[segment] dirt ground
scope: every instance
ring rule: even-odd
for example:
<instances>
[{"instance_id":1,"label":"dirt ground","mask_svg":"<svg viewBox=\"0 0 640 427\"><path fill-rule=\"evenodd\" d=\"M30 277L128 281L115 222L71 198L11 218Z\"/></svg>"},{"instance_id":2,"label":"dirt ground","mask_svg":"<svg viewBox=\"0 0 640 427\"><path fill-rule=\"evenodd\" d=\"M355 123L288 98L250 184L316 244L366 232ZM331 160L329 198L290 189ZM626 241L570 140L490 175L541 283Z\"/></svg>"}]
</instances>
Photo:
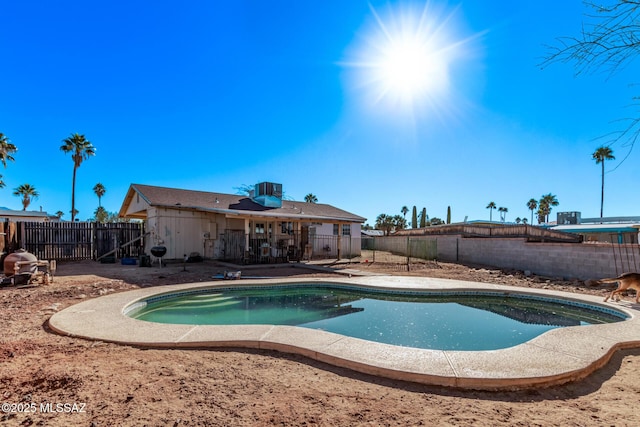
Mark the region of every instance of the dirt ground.
<instances>
[{"instance_id":1,"label":"dirt ground","mask_svg":"<svg viewBox=\"0 0 640 427\"><path fill-rule=\"evenodd\" d=\"M226 269L214 263L182 264L148 268L89 262L60 264L53 284L24 288L0 287L0 404L0 425L45 426L403 426L426 425L481 426L638 426L640 422L637 406L640 395L640 349L619 351L606 366L584 380L552 388L514 392L479 392L420 385L378 378L327 365L298 356L266 351L237 349L215 350L151 350L59 336L48 330L47 321L52 314L85 299L141 287L204 281ZM375 263L342 266L396 275L414 275L449 278L604 295L607 288L588 286L579 281L561 281L499 270L441 263L416 266L408 273L403 265ZM336 273L287 267L243 270L243 275L312 277L330 276Z\"/></svg>"}]
</instances>

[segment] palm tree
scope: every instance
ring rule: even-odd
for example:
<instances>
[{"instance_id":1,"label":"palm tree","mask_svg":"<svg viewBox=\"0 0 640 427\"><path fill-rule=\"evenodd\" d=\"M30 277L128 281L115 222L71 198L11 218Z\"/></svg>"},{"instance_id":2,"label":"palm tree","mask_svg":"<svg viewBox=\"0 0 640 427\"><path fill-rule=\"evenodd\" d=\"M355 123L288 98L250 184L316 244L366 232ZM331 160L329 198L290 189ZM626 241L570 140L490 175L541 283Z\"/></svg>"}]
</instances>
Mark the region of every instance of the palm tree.
<instances>
[{"instance_id":1,"label":"palm tree","mask_svg":"<svg viewBox=\"0 0 640 427\"><path fill-rule=\"evenodd\" d=\"M500 213L500 218L502 222L505 222L506 218L506 213L508 212L508 208L504 207L499 207L498 210Z\"/></svg>"},{"instance_id":2,"label":"palm tree","mask_svg":"<svg viewBox=\"0 0 640 427\"><path fill-rule=\"evenodd\" d=\"M55 215L59 218L57 219L61 219L63 217L64 213L65 212L59 211L57 211Z\"/></svg>"},{"instance_id":3,"label":"palm tree","mask_svg":"<svg viewBox=\"0 0 640 427\"><path fill-rule=\"evenodd\" d=\"M104 207L99 206L95 211L94 214L95 221L99 223L105 223L107 220L109 214L108 213Z\"/></svg>"},{"instance_id":4,"label":"palm tree","mask_svg":"<svg viewBox=\"0 0 640 427\"><path fill-rule=\"evenodd\" d=\"M544 223L549 221L549 215L553 206L558 206L559 202L557 201L556 196L550 193L542 196L539 202L539 214L541 214L544 219Z\"/></svg>"},{"instance_id":5,"label":"palm tree","mask_svg":"<svg viewBox=\"0 0 640 427\"><path fill-rule=\"evenodd\" d=\"M16 161L11 155L16 152L18 148L14 144L10 143L9 139L2 133L0 131L0 160L5 168L7 167L7 161Z\"/></svg>"},{"instance_id":6,"label":"palm tree","mask_svg":"<svg viewBox=\"0 0 640 427\"><path fill-rule=\"evenodd\" d=\"M0 188L4 188L6 185L3 180L2 177L3 177L0 173Z\"/></svg>"},{"instance_id":7,"label":"palm tree","mask_svg":"<svg viewBox=\"0 0 640 427\"><path fill-rule=\"evenodd\" d=\"M99 183L97 183L93 188L94 193L96 194L99 200L99 207L101 207L101 197L106 193L106 189L103 184Z\"/></svg>"},{"instance_id":8,"label":"palm tree","mask_svg":"<svg viewBox=\"0 0 640 427\"><path fill-rule=\"evenodd\" d=\"M89 157L95 155L96 150L92 143L85 138L85 136L75 133L61 142L65 143L59 148L66 153L72 153L71 156L74 163L72 186L72 192L71 221L74 221L76 212L75 205L75 186L77 169L81 164L85 160Z\"/></svg>"},{"instance_id":9,"label":"palm tree","mask_svg":"<svg viewBox=\"0 0 640 427\"><path fill-rule=\"evenodd\" d=\"M409 211L408 207L405 205L406 206L402 206L401 210L401 214L402 213L404 218L406 218L406 215Z\"/></svg>"},{"instance_id":10,"label":"palm tree","mask_svg":"<svg viewBox=\"0 0 640 427\"><path fill-rule=\"evenodd\" d=\"M310 193L306 195L304 199L306 203L317 203L318 201L317 197L314 194Z\"/></svg>"},{"instance_id":11,"label":"palm tree","mask_svg":"<svg viewBox=\"0 0 640 427\"><path fill-rule=\"evenodd\" d=\"M523 220L519 217L515 217L517 218L515 220L516 224L520 224L522 221Z\"/></svg>"},{"instance_id":12,"label":"palm tree","mask_svg":"<svg viewBox=\"0 0 640 427\"><path fill-rule=\"evenodd\" d=\"M407 228L407 222L405 217L399 215L395 215L392 219L394 230L395 231L402 230Z\"/></svg>"},{"instance_id":13,"label":"palm tree","mask_svg":"<svg viewBox=\"0 0 640 427\"><path fill-rule=\"evenodd\" d=\"M600 218L604 217L603 216L604 187L605 160L611 160L615 159L615 157L611 148L607 146L601 146L592 154L592 158L596 161L596 164L602 164L601 174L602 178L601 189L601 195Z\"/></svg>"},{"instance_id":14,"label":"palm tree","mask_svg":"<svg viewBox=\"0 0 640 427\"><path fill-rule=\"evenodd\" d=\"M30 204L32 200L38 198L39 194L35 188L29 184L23 184L14 189L13 195L22 197L21 202L23 206L23 211L25 211Z\"/></svg>"},{"instance_id":15,"label":"palm tree","mask_svg":"<svg viewBox=\"0 0 640 427\"><path fill-rule=\"evenodd\" d=\"M522 218L522 223L526 225L528 222L527 218L525 217L526 218ZM532 214L533 216L533 213Z\"/></svg>"},{"instance_id":16,"label":"palm tree","mask_svg":"<svg viewBox=\"0 0 640 427\"><path fill-rule=\"evenodd\" d=\"M492 211L497 207L495 203L496 202L491 201L486 207L488 209L490 209L490 221L492 221Z\"/></svg>"},{"instance_id":17,"label":"palm tree","mask_svg":"<svg viewBox=\"0 0 640 427\"><path fill-rule=\"evenodd\" d=\"M533 223L533 213L538 207L538 201L532 198L526 204L529 210L531 210L531 223Z\"/></svg>"},{"instance_id":18,"label":"palm tree","mask_svg":"<svg viewBox=\"0 0 640 427\"><path fill-rule=\"evenodd\" d=\"M377 229L385 231L385 235L389 235L394 227L394 218L389 215L385 214L380 214L376 219L375 228Z\"/></svg>"}]
</instances>

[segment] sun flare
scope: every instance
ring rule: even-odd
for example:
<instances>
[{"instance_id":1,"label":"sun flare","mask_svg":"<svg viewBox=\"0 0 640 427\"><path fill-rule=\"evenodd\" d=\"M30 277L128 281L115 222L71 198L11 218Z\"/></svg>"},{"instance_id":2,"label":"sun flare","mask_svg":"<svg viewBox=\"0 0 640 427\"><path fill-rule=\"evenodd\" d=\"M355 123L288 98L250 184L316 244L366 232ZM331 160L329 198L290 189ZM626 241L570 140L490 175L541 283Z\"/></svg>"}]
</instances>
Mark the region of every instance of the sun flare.
<instances>
[{"instance_id":1,"label":"sun flare","mask_svg":"<svg viewBox=\"0 0 640 427\"><path fill-rule=\"evenodd\" d=\"M440 11L436 11L427 3L421 10L409 7L393 9L389 7L383 16L370 5L373 19L359 43L355 44L348 55L348 59L342 63L349 73L353 88L362 89L368 106L376 107L383 104L389 107L386 111L403 112L409 109L415 113L416 109L427 106L434 110L443 110L451 91L451 64L464 55L463 48L467 40L454 40L453 13L445 15Z\"/></svg>"},{"instance_id":2,"label":"sun flare","mask_svg":"<svg viewBox=\"0 0 640 427\"><path fill-rule=\"evenodd\" d=\"M390 42L380 58L378 65L372 70L384 92L389 93L394 93L398 96L405 99L419 99L426 95L446 88L448 81L446 58L434 51L426 43L415 40L401 40L397 42Z\"/></svg>"}]
</instances>

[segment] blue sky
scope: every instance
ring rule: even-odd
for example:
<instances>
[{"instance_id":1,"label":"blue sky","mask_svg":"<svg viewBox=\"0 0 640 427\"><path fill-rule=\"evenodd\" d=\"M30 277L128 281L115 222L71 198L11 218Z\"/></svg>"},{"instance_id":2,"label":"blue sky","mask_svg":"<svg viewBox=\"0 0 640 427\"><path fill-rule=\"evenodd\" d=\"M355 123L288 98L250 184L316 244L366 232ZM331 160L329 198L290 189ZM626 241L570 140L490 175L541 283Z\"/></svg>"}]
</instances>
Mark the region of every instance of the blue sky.
<instances>
[{"instance_id":1,"label":"blue sky","mask_svg":"<svg viewBox=\"0 0 640 427\"><path fill-rule=\"evenodd\" d=\"M447 206L451 206L453 222L489 218L488 202L508 208L507 220L530 216L525 202L552 192L561 204L554 211L581 211L584 218L600 215L600 168L590 156L603 141L598 138L624 126L615 120L630 116L637 62L611 77L603 72L575 77L572 64L555 64L542 69L539 65L558 36L577 35L588 11L580 0L438 2L313 0L249 1L0 1L0 59L0 130L19 148L14 161L0 171L7 186L0 190L0 206L21 210L20 200L11 191L24 182L35 186L41 195L29 209L62 212L70 219L73 160L58 148L71 133L85 134L98 151L77 170L76 205L81 220L91 217L99 202L91 189L99 181L108 189L101 203L110 212L118 211L131 182L234 194L238 186L265 181L282 183L287 196L299 201L312 192L321 201L365 217L372 225L379 213L399 214L402 206L426 208L430 217L446 218ZM637 149L619 166L628 149L617 144L612 147L618 160L607 163L606 177L605 216L640 215L635 190L639 182ZM412 80L414 76L390 63L402 41L419 31L434 46L428 82Z\"/></svg>"}]
</instances>

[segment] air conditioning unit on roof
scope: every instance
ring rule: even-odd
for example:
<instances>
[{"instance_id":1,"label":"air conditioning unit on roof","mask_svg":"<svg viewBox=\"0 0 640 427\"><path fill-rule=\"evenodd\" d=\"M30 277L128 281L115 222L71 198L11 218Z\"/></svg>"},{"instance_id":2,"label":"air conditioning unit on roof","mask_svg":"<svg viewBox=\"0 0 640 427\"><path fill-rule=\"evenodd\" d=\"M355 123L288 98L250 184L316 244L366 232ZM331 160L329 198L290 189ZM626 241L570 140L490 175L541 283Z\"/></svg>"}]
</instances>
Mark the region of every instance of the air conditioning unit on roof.
<instances>
[{"instance_id":1,"label":"air conditioning unit on roof","mask_svg":"<svg viewBox=\"0 0 640 427\"><path fill-rule=\"evenodd\" d=\"M257 203L263 206L268 207L278 208L282 207L282 184L267 182L262 182L254 186L252 199Z\"/></svg>"}]
</instances>

